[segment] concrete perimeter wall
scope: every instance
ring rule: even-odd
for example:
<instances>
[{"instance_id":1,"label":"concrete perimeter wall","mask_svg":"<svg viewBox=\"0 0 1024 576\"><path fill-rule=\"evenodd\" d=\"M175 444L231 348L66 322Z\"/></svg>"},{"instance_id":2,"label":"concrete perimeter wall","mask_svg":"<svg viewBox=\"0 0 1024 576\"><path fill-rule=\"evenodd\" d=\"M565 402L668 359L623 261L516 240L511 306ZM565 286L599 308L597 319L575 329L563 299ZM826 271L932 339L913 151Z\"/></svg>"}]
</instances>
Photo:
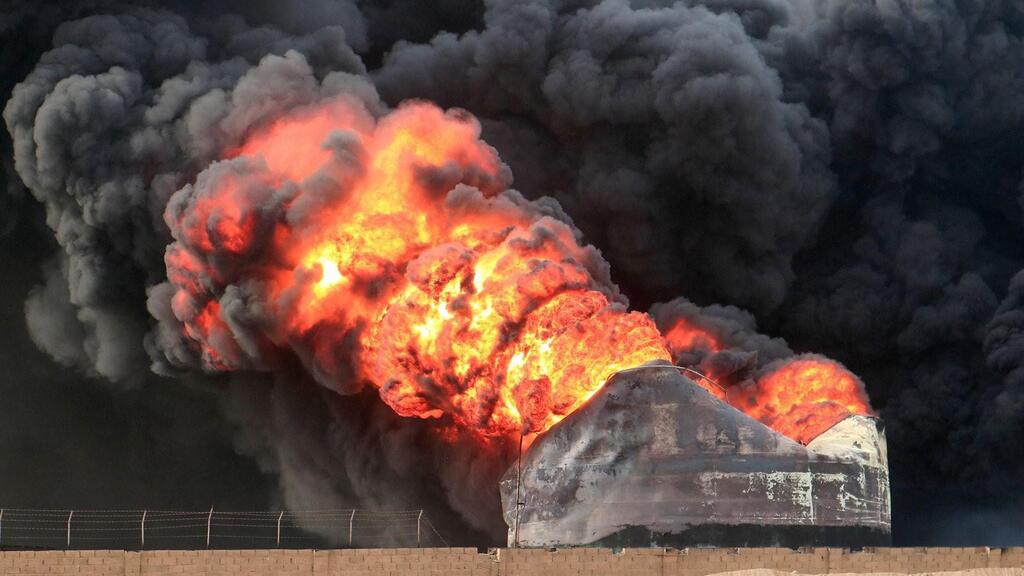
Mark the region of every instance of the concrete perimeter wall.
<instances>
[{"instance_id":1,"label":"concrete perimeter wall","mask_svg":"<svg viewBox=\"0 0 1024 576\"><path fill-rule=\"evenodd\" d=\"M609 549L500 549L481 554L475 549L430 549L278 550L127 551L0 551L0 574L7 575L155 576L162 575L239 576L577 576L698 576L729 571L764 568L808 574L886 572L914 573L964 570L979 568L1024 568L1024 548L877 548L854 552L842 549L812 548L797 550L771 548L666 550L660 549L627 549L616 553Z\"/></svg>"}]
</instances>

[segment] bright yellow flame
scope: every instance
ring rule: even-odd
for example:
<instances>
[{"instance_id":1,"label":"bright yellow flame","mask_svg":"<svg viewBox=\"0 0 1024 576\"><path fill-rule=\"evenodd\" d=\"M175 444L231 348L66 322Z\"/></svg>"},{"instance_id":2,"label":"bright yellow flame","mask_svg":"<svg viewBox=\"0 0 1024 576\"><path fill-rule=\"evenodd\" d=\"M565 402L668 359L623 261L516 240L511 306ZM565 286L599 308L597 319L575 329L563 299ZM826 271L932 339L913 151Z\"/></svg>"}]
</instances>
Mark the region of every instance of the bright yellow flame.
<instances>
[{"instance_id":1,"label":"bright yellow flame","mask_svg":"<svg viewBox=\"0 0 1024 576\"><path fill-rule=\"evenodd\" d=\"M321 280L313 287L316 294L321 297L328 293L331 289L345 280L345 278L341 273L336 263L332 260L328 258L322 258L317 261L321 268Z\"/></svg>"}]
</instances>

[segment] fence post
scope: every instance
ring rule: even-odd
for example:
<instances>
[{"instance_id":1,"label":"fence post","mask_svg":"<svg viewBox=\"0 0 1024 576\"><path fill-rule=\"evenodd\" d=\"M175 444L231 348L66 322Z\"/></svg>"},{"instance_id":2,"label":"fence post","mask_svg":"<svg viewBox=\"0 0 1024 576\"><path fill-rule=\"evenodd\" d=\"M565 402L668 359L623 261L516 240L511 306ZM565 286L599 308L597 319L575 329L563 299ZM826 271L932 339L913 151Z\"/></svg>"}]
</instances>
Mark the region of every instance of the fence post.
<instances>
[{"instance_id":1,"label":"fence post","mask_svg":"<svg viewBox=\"0 0 1024 576\"><path fill-rule=\"evenodd\" d=\"M145 509L141 521L141 530L140 534L141 538L141 544L140 548L144 549L145 545L145 520L147 515L147 511Z\"/></svg>"},{"instance_id":2,"label":"fence post","mask_svg":"<svg viewBox=\"0 0 1024 576\"><path fill-rule=\"evenodd\" d=\"M3 517L4 509L0 509L0 543L2 543L2 521Z\"/></svg>"},{"instance_id":3,"label":"fence post","mask_svg":"<svg viewBox=\"0 0 1024 576\"><path fill-rule=\"evenodd\" d=\"M206 547L209 548L210 544L212 517L214 510L215 509L211 506L208 517L206 537Z\"/></svg>"},{"instance_id":4,"label":"fence post","mask_svg":"<svg viewBox=\"0 0 1024 576\"><path fill-rule=\"evenodd\" d=\"M423 515L423 509L420 509L417 519L417 547L419 548L421 544L421 522Z\"/></svg>"},{"instance_id":5,"label":"fence post","mask_svg":"<svg viewBox=\"0 0 1024 576\"><path fill-rule=\"evenodd\" d=\"M71 510L68 517L67 522L67 534L66 547L68 548L70 547L71 525L71 520L75 511Z\"/></svg>"},{"instance_id":6,"label":"fence post","mask_svg":"<svg viewBox=\"0 0 1024 576\"><path fill-rule=\"evenodd\" d=\"M349 527L348 544L351 548L353 539L353 526L354 518L356 510L353 509L350 516Z\"/></svg>"},{"instance_id":7,"label":"fence post","mask_svg":"<svg viewBox=\"0 0 1024 576\"><path fill-rule=\"evenodd\" d=\"M281 523L284 513L285 512L281 511L278 518L277 523L277 546L280 547L281 531Z\"/></svg>"}]
</instances>

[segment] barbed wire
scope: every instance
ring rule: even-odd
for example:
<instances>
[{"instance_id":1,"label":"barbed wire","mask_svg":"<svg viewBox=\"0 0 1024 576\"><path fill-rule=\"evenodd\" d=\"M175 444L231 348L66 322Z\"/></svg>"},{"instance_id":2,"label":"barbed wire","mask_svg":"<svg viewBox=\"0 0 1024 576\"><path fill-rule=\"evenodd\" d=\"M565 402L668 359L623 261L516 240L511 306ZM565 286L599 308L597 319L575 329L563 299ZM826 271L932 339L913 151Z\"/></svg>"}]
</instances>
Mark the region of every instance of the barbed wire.
<instances>
[{"instance_id":1,"label":"barbed wire","mask_svg":"<svg viewBox=\"0 0 1024 576\"><path fill-rule=\"evenodd\" d=\"M447 542L422 510L370 510L352 509L252 511L218 511L213 508L201 511L155 510L95 510L0 508L0 548L67 549L86 549L102 547L122 549L233 548L254 548L393 547L448 546Z\"/></svg>"}]
</instances>

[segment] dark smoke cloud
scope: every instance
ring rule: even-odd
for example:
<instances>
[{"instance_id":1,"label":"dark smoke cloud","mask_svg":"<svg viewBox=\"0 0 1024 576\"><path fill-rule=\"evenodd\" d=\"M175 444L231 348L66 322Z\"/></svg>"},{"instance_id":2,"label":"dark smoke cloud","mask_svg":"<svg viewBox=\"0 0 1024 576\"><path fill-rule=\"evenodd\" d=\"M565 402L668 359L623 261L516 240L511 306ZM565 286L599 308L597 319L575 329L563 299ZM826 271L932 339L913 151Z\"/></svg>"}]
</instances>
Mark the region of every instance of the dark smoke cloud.
<instances>
[{"instance_id":1,"label":"dark smoke cloud","mask_svg":"<svg viewBox=\"0 0 1024 576\"><path fill-rule=\"evenodd\" d=\"M339 27L326 27L305 37L245 28L230 19L216 23L216 29L230 31L220 47L192 33L183 17L165 12L141 10L118 16L96 16L60 25L54 36L55 49L45 54L33 72L15 88L4 115L14 142L15 159L21 180L47 208L47 221L63 251L62 271L49 275L48 284L61 284L39 292L27 308L35 341L47 349L53 345L55 357L115 381L125 380L148 362L141 344L148 328L138 312L145 288L163 276L162 255L169 238L161 218L169 197L194 171L251 125L313 97L309 63L295 51L256 67L245 56L283 52L292 44L309 53L314 64L334 70L361 72L361 62L344 42L346 33ZM77 332L81 335L77 344L69 340Z\"/></svg>"},{"instance_id":2,"label":"dark smoke cloud","mask_svg":"<svg viewBox=\"0 0 1024 576\"><path fill-rule=\"evenodd\" d=\"M0 424L0 449L7 472L0 480L4 506L52 507L201 509L212 504L227 509L267 508L276 504L271 485L250 460L237 455L230 442L230 428L219 415L217 391L205 383L196 387L140 374L134 390L113 392L104 382L55 365L29 338L60 338L47 326L27 326L26 307L45 305L47 299L67 302L68 284L62 280L63 263L53 258L58 247L45 223L45 213L15 173L11 139L6 130L0 131L0 186L8 193L0 192L0 261L5 279L0 285L0 360L6 375L0 382L0 399L8 412ZM51 44L53 32L61 22L115 6L113 2L85 1L68 4L12 1L0 13L0 100L7 100L14 85L25 78ZM63 314L29 315L35 320L66 322L67 331L63 349L54 341L47 349L64 362L77 362L83 350L84 335L72 310L62 309ZM134 322L146 322L136 315Z\"/></svg>"},{"instance_id":3,"label":"dark smoke cloud","mask_svg":"<svg viewBox=\"0 0 1024 576\"><path fill-rule=\"evenodd\" d=\"M5 329L0 338L0 360L6 375L0 382L0 399L7 413L0 421L0 450L7 473L0 476L3 506L47 508L125 508L204 509L214 504L220 509L264 509L278 504L272 485L251 460L237 455L230 440L231 429L220 414L217 390L206 383L194 385L148 377L131 390L113 392L102 384L56 365L26 337L25 299L44 275L38 264L50 258L55 248L43 223L42 210L26 201L17 205L20 218L0 244L0 259L6 279L0 285L0 321ZM47 264L48 271L60 268Z\"/></svg>"},{"instance_id":4,"label":"dark smoke cloud","mask_svg":"<svg viewBox=\"0 0 1024 576\"><path fill-rule=\"evenodd\" d=\"M20 178L44 207L59 248L58 259L44 269L44 281L25 300L26 325L33 342L60 363L133 389L144 388L152 372L194 378L179 369L196 361L183 346L176 318L151 327L170 313L159 282L166 274L162 256L171 239L163 219L171 195L226 149L238 144L246 131L293 108L344 92L372 104L377 96L351 46L366 45L360 35L350 40L347 27L286 22L281 29L250 25L239 16L187 19L170 11L133 8L119 14L91 16L61 24L55 31L52 50L45 53L30 74L14 89L5 113ZM430 508L431 518L456 541L497 541L502 536L496 482L509 456L499 448L491 455L430 439L420 424L399 418L378 401L329 401L336 409L313 409L323 398L298 374L276 384L263 384L252 374L224 387L221 401L228 416L237 423L236 449L256 459L263 472L278 477L282 502L293 509L325 507ZM211 171L233 169L228 162Z\"/></svg>"},{"instance_id":5,"label":"dark smoke cloud","mask_svg":"<svg viewBox=\"0 0 1024 576\"><path fill-rule=\"evenodd\" d=\"M680 365L697 366L702 373L715 375L720 378L727 377L738 382L749 381L761 369L775 361L794 356L793 352L783 339L770 337L758 332L755 317L748 312L733 306L714 304L702 307L682 297L665 303L654 304L649 312L663 333L669 330L678 322L683 321L688 325L706 332L718 341L723 349L715 354L696 350L696 357L681 357L677 360Z\"/></svg>"},{"instance_id":6,"label":"dark smoke cloud","mask_svg":"<svg viewBox=\"0 0 1024 576\"><path fill-rule=\"evenodd\" d=\"M834 3L822 4L804 29L778 32L781 49L775 60L791 89L829 124L836 172L845 194L831 214L816 244L801 255L798 279L777 317L785 335L802 346L814 346L855 365L890 425L896 501L931 498L940 502L953 495L978 507L1002 498L1006 488L1024 479L1017 441L1024 429L1018 417L998 418L998 407L1014 396L1009 357L1007 322L1016 307L1012 277L1022 266L1019 243L1021 211L1017 203L1023 151L1015 134L1021 128L1024 63L1021 58L1021 9L1013 3ZM1010 498L1010 510L1020 510L1021 500Z\"/></svg>"},{"instance_id":7,"label":"dark smoke cloud","mask_svg":"<svg viewBox=\"0 0 1024 576\"><path fill-rule=\"evenodd\" d=\"M1024 413L1021 225L1024 103L1024 13L1015 2L719 0L677 2L573 1L404 2L323 2L297 9L271 2L173 3L161 9L115 2L49 6L35 14L19 3L0 22L0 30L30 30L2 56L4 94L18 81L4 115L14 145L2 164L11 190L21 190L10 169L12 157L28 191L6 196L0 230L14 230L30 194L44 207L59 253L25 303L27 330L34 342L59 362L128 387L147 379L152 361L161 373L177 373L172 334L156 329L169 233L161 218L169 198L253 125L341 89L394 106L404 98L423 98L473 111L528 197L553 196L611 263L613 276L636 306L649 307L661 327L682 317L722 338L728 350L698 362L735 373L750 372L795 352L818 351L837 358L862 377L889 427L897 543L977 542L978 530L921 529L935 523L993 525L993 542L1020 527ZM436 515L467 539L494 540L493 505L474 487L499 471L482 469L455 479L436 472L485 466L485 459L468 462L415 434L422 423L402 422L369 397L337 398L311 385L301 370L291 367L268 381L226 384L225 410L238 429L238 447L278 479L288 505L363 502L381 507L392 497L411 507L436 505ZM945 504L927 519L915 510L923 501Z\"/></svg>"},{"instance_id":8,"label":"dark smoke cloud","mask_svg":"<svg viewBox=\"0 0 1024 576\"><path fill-rule=\"evenodd\" d=\"M634 10L623 1L557 8L544 2L493 2L488 5L484 30L457 36L442 33L427 45L397 44L374 77L384 96L392 101L419 96L448 105L459 105L494 121L529 119L559 151L552 159L570 158L563 164L540 169L561 174L564 188L533 191L555 193L591 240L603 248L630 295L647 299L683 293L701 300L712 294L730 301L766 309L778 304L792 278L792 255L812 238L835 192L828 166L830 155L825 124L810 117L805 105L784 102L782 80L758 52L757 43L737 20L700 6ZM530 165L517 166L513 152L512 172L527 175L536 169Z\"/></svg>"},{"instance_id":9,"label":"dark smoke cloud","mask_svg":"<svg viewBox=\"0 0 1024 576\"><path fill-rule=\"evenodd\" d=\"M420 94L479 113L516 174L529 174L519 187L533 194L556 192L582 229L603 248L627 294L642 304L681 293L699 303L728 302L758 311L768 332L782 332L796 349L826 351L862 374L890 426L897 497L897 537L912 515L901 511L899 500L958 498L977 505L1005 495L1005 487L1023 480L1015 439L1022 431L1011 325L1019 308L1008 280L1022 265L1019 247L1022 107L1021 14L1014 3L885 3L845 1L809 4L793 2L689 2L664 8L641 2L489 3L483 32L438 36L429 44L397 45L376 75L382 93L392 100ZM693 312L669 306L652 310L661 325ZM731 353L738 369L754 361L748 356Z\"/></svg>"},{"instance_id":10,"label":"dark smoke cloud","mask_svg":"<svg viewBox=\"0 0 1024 576\"><path fill-rule=\"evenodd\" d=\"M496 485L508 462L508 452L490 450L467 438L449 443L431 432L432 424L425 420L402 418L371 393L343 397L316 384L300 372L278 372L270 382L254 385L252 378L236 379L226 397L226 415L242 430L237 440L241 451L254 457L261 469L281 479L282 499L295 510L348 508L355 503L374 510L424 509L428 518L453 546L503 541L507 527L502 520ZM323 535L335 541L339 535L334 529ZM362 545L383 544L371 541Z\"/></svg>"}]
</instances>

